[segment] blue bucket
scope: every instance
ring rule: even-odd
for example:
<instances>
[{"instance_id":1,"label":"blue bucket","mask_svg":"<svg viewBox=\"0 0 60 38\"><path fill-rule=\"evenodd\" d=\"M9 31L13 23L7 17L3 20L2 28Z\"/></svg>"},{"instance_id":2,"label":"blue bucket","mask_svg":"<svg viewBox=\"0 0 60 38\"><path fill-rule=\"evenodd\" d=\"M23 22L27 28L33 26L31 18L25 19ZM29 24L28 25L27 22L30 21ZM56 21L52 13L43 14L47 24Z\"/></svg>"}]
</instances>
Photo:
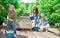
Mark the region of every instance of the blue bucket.
<instances>
[{"instance_id":1,"label":"blue bucket","mask_svg":"<svg viewBox=\"0 0 60 38\"><path fill-rule=\"evenodd\" d=\"M39 28L38 27L34 27L33 29L34 31L38 31Z\"/></svg>"},{"instance_id":2,"label":"blue bucket","mask_svg":"<svg viewBox=\"0 0 60 38\"><path fill-rule=\"evenodd\" d=\"M14 38L14 37L13 33L6 33L6 38Z\"/></svg>"}]
</instances>

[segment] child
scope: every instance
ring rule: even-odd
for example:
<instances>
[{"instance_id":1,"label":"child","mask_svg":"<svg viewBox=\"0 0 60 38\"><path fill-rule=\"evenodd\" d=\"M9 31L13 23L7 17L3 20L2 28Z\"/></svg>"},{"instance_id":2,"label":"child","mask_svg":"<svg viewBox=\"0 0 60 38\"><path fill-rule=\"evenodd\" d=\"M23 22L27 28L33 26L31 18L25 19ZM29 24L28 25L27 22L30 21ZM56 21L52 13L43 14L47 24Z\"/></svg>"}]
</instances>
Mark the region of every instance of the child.
<instances>
[{"instance_id":1,"label":"child","mask_svg":"<svg viewBox=\"0 0 60 38\"><path fill-rule=\"evenodd\" d=\"M41 14L41 17L39 25L40 23L40 30L44 31L45 29L47 31L49 27L49 25L47 21L49 21L45 18L44 14Z\"/></svg>"}]
</instances>

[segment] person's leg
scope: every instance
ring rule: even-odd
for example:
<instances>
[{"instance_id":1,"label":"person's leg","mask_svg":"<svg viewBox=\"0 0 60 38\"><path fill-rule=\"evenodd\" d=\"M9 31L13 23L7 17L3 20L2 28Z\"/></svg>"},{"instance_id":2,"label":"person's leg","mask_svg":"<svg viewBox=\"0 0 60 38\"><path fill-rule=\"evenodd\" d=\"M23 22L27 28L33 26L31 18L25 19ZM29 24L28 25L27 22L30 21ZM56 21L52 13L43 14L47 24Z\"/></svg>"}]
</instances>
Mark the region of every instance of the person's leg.
<instances>
[{"instance_id":1,"label":"person's leg","mask_svg":"<svg viewBox=\"0 0 60 38\"><path fill-rule=\"evenodd\" d=\"M41 25L40 28L40 30L44 31L43 30L44 26Z\"/></svg>"},{"instance_id":2,"label":"person's leg","mask_svg":"<svg viewBox=\"0 0 60 38\"><path fill-rule=\"evenodd\" d=\"M6 23L7 23L7 25L5 29L6 30L8 31L9 30L9 26L10 22L8 19Z\"/></svg>"},{"instance_id":3,"label":"person's leg","mask_svg":"<svg viewBox=\"0 0 60 38\"><path fill-rule=\"evenodd\" d=\"M35 21L35 26L38 22L38 14L36 14L35 18L36 16Z\"/></svg>"},{"instance_id":4,"label":"person's leg","mask_svg":"<svg viewBox=\"0 0 60 38\"><path fill-rule=\"evenodd\" d=\"M45 27L45 28L47 32L50 27L48 23Z\"/></svg>"},{"instance_id":5,"label":"person's leg","mask_svg":"<svg viewBox=\"0 0 60 38\"><path fill-rule=\"evenodd\" d=\"M15 19L12 23L13 28L14 30L15 35L16 33L16 22Z\"/></svg>"}]
</instances>

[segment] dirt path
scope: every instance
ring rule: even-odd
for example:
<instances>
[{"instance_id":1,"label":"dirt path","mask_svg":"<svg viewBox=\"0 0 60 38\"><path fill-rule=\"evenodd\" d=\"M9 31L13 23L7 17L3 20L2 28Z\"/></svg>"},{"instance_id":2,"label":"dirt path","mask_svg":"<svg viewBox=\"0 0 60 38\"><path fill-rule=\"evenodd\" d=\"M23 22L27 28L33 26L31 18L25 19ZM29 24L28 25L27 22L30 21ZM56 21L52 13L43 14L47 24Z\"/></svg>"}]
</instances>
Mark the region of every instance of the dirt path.
<instances>
[{"instance_id":1,"label":"dirt path","mask_svg":"<svg viewBox=\"0 0 60 38\"><path fill-rule=\"evenodd\" d=\"M19 35L21 35L25 38L60 38L60 37L48 32L32 32L26 31L28 32L19 32L18 36ZM17 36L17 38L18 38L18 37Z\"/></svg>"}]
</instances>

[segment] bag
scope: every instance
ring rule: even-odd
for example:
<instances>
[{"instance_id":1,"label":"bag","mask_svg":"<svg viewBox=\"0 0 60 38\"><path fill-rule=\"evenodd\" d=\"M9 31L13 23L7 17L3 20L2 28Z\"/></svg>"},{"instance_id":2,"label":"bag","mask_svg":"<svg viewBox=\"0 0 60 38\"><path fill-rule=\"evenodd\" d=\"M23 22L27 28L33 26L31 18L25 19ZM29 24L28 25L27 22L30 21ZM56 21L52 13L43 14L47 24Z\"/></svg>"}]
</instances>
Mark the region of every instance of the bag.
<instances>
[{"instance_id":1,"label":"bag","mask_svg":"<svg viewBox=\"0 0 60 38\"><path fill-rule=\"evenodd\" d=\"M30 19L33 20L34 20L34 16L31 16Z\"/></svg>"}]
</instances>

